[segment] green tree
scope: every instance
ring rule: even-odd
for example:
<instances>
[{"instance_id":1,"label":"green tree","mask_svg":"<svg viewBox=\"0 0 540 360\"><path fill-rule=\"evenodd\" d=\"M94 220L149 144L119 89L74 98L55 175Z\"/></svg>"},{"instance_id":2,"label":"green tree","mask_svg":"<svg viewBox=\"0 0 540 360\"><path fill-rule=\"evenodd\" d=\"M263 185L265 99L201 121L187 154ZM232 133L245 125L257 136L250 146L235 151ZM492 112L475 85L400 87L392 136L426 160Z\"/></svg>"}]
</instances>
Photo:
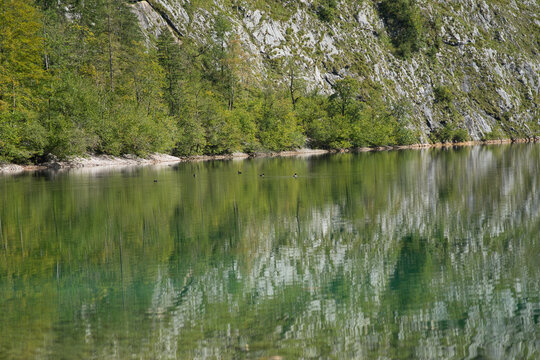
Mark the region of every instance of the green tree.
<instances>
[{"instance_id":1,"label":"green tree","mask_svg":"<svg viewBox=\"0 0 540 360\"><path fill-rule=\"evenodd\" d=\"M298 120L286 93L281 93L275 90L272 84L267 83L263 93L263 100L260 101L255 111L257 119L258 129L258 137L261 144L264 148L274 151L279 151L297 148L304 146L305 138L298 123Z\"/></svg>"},{"instance_id":2,"label":"green tree","mask_svg":"<svg viewBox=\"0 0 540 360\"><path fill-rule=\"evenodd\" d=\"M42 66L43 39L41 32L40 14L30 1L0 0L0 110L13 112L19 109L37 109L36 97L38 93L40 83L44 80L46 74Z\"/></svg>"},{"instance_id":3,"label":"green tree","mask_svg":"<svg viewBox=\"0 0 540 360\"><path fill-rule=\"evenodd\" d=\"M180 102L181 84L180 80L181 76L180 70L182 57L181 59L180 47L170 32L165 29L159 36L157 41L159 62L165 73L165 87L164 85L165 98L168 105L170 115L177 115L180 109Z\"/></svg>"},{"instance_id":4,"label":"green tree","mask_svg":"<svg viewBox=\"0 0 540 360\"><path fill-rule=\"evenodd\" d=\"M346 111L349 105L353 103L357 95L358 95L359 87L358 81L352 78L348 77L343 79L337 80L333 86L334 94L330 96L330 100L334 101L338 104L339 112L341 116L345 116Z\"/></svg>"},{"instance_id":5,"label":"green tree","mask_svg":"<svg viewBox=\"0 0 540 360\"><path fill-rule=\"evenodd\" d=\"M227 45L232 27L229 20L224 15L220 14L216 19L212 31L210 32L206 41L210 45L205 50L202 58L205 78L215 86L220 87L222 92L224 87L226 87L225 75L227 62Z\"/></svg>"},{"instance_id":6,"label":"green tree","mask_svg":"<svg viewBox=\"0 0 540 360\"><path fill-rule=\"evenodd\" d=\"M42 93L47 74L42 67L42 57L43 43L41 17L37 9L27 0L0 0L0 159L8 161L26 161L30 158L41 153L44 143L44 131L38 122L38 113L43 103Z\"/></svg>"}]
</instances>

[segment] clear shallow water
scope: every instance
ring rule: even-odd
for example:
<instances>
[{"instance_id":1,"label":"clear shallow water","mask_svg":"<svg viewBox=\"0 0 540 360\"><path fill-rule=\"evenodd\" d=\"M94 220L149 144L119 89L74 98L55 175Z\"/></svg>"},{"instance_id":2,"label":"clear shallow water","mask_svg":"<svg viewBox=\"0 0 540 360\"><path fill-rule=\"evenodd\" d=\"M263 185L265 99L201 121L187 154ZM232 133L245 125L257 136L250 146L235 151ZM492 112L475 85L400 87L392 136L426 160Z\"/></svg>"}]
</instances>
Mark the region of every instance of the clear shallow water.
<instances>
[{"instance_id":1,"label":"clear shallow water","mask_svg":"<svg viewBox=\"0 0 540 360\"><path fill-rule=\"evenodd\" d=\"M540 347L540 145L515 145L468 148L336 155L307 158L283 158L197 163L118 170L91 170L0 177L0 358L101 359L174 359L208 358L237 359L281 358L482 359L539 359Z\"/></svg>"}]
</instances>

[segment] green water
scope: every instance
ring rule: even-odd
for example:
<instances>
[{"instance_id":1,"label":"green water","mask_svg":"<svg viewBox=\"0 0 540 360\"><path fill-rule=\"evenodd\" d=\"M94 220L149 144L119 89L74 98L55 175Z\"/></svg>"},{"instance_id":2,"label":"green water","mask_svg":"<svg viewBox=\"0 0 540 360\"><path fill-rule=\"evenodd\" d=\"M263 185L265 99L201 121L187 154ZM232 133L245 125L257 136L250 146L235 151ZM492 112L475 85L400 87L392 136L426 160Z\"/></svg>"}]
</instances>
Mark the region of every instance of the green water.
<instances>
[{"instance_id":1,"label":"green water","mask_svg":"<svg viewBox=\"0 0 540 360\"><path fill-rule=\"evenodd\" d=\"M0 359L257 359L261 358L410 359L539 359L540 355L540 145L511 145L440 150L422 150L179 164L174 166L90 170L0 177Z\"/></svg>"}]
</instances>

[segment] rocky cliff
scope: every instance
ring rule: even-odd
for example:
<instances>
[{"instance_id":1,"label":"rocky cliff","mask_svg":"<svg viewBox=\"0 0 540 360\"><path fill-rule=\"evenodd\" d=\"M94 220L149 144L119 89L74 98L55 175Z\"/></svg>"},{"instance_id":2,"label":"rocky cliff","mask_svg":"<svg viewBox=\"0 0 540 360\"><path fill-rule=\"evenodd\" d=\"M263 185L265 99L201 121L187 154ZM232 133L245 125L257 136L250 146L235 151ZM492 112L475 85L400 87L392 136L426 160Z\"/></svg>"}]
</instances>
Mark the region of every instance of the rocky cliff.
<instances>
[{"instance_id":1,"label":"rocky cliff","mask_svg":"<svg viewBox=\"0 0 540 360\"><path fill-rule=\"evenodd\" d=\"M540 99L540 6L537 1L495 0L487 1L465 0L420 0L415 3L422 21L420 48L409 57L398 56L391 40L391 33L376 0L333 0L332 17L320 16L326 2L314 0L190 0L148 0L133 3L132 7L147 35L157 35L167 27L180 39L187 36L204 44L217 17L224 16L233 24L233 32L241 41L244 50L250 54L252 72L264 79L275 60L294 58L309 89L316 89L328 93L332 93L332 86L337 79L351 76L360 80L369 79L383 87L387 100L409 103L411 119L423 142L428 142L429 134L438 129L450 118L466 127L472 139L485 139L498 134L513 138L537 135L540 127L539 109ZM445 93L446 101L439 101L437 91Z\"/></svg>"}]
</instances>

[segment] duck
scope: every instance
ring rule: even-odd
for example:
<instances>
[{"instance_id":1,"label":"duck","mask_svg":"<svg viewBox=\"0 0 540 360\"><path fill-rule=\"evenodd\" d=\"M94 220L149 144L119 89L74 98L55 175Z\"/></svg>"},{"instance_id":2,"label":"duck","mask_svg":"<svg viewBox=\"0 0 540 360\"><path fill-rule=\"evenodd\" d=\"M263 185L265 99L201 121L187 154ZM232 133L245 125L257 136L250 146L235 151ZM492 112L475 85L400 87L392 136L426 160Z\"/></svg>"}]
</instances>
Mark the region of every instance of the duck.
<instances>
[{"instance_id":1,"label":"duck","mask_svg":"<svg viewBox=\"0 0 540 360\"><path fill-rule=\"evenodd\" d=\"M239 175L243 173L242 172L238 170L237 172Z\"/></svg>"},{"instance_id":2,"label":"duck","mask_svg":"<svg viewBox=\"0 0 540 360\"><path fill-rule=\"evenodd\" d=\"M263 177L266 175L263 173L258 176Z\"/></svg>"},{"instance_id":3,"label":"duck","mask_svg":"<svg viewBox=\"0 0 540 360\"><path fill-rule=\"evenodd\" d=\"M293 178L297 178L298 177L297 173L294 173Z\"/></svg>"},{"instance_id":4,"label":"duck","mask_svg":"<svg viewBox=\"0 0 540 360\"><path fill-rule=\"evenodd\" d=\"M154 179L153 182L156 183L159 181L156 179Z\"/></svg>"}]
</instances>

